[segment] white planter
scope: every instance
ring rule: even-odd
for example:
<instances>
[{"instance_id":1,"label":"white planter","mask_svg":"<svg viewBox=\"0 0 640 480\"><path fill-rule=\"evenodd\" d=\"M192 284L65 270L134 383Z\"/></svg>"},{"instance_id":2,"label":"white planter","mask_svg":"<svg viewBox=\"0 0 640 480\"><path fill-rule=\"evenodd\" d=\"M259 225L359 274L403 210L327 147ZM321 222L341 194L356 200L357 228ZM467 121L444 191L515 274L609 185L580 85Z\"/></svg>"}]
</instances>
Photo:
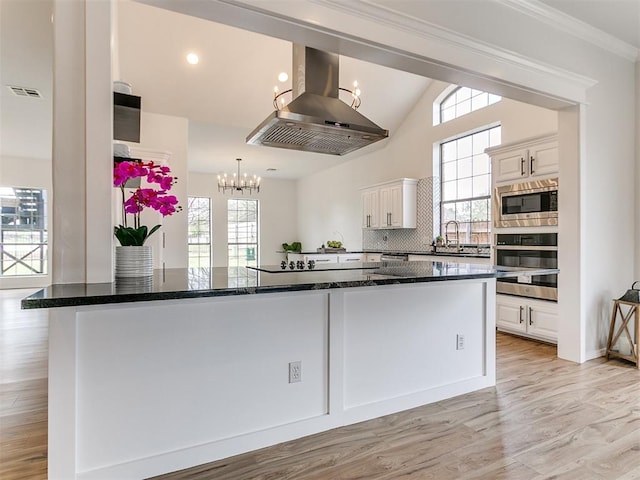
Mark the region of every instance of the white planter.
<instances>
[{"instance_id":1,"label":"white planter","mask_svg":"<svg viewBox=\"0 0 640 480\"><path fill-rule=\"evenodd\" d=\"M115 265L115 278L149 277L153 275L153 269L152 246L116 246Z\"/></svg>"}]
</instances>

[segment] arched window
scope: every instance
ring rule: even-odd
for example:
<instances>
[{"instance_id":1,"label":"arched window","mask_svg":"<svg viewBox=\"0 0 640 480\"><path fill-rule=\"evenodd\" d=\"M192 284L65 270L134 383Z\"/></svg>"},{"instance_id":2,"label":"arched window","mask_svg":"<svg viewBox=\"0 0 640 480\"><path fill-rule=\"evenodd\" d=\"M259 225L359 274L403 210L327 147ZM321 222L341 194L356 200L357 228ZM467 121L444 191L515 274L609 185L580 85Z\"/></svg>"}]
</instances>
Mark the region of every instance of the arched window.
<instances>
[{"instance_id":1,"label":"arched window","mask_svg":"<svg viewBox=\"0 0 640 480\"><path fill-rule=\"evenodd\" d=\"M442 100L440 104L440 124L474 111L478 110L501 100L501 96L496 95L482 91L473 89L466 87L458 87Z\"/></svg>"}]
</instances>

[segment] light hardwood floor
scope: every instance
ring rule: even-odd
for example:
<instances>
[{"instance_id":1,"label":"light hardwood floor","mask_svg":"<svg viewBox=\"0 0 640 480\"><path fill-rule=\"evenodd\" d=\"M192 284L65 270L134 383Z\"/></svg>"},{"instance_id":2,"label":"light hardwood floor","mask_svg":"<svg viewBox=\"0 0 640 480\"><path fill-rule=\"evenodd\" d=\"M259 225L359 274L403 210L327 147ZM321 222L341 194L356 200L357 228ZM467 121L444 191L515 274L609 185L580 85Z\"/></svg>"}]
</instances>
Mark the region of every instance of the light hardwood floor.
<instances>
[{"instance_id":1,"label":"light hardwood floor","mask_svg":"<svg viewBox=\"0 0 640 480\"><path fill-rule=\"evenodd\" d=\"M165 480L321 480L349 479L376 480L409 479L508 479L625 480L640 479L640 371L624 361L597 359L578 366L555 358L555 347L498 334L498 386L378 419L342 428L157 478ZM46 409L47 339L46 311L20 311L19 300L29 291L0 291L0 480L46 478L47 413Z\"/></svg>"},{"instance_id":2,"label":"light hardwood floor","mask_svg":"<svg viewBox=\"0 0 640 480\"><path fill-rule=\"evenodd\" d=\"M0 480L27 479L47 479L47 381L48 329L47 312L43 310L20 310L19 300L29 294L34 290L0 290Z\"/></svg>"}]
</instances>

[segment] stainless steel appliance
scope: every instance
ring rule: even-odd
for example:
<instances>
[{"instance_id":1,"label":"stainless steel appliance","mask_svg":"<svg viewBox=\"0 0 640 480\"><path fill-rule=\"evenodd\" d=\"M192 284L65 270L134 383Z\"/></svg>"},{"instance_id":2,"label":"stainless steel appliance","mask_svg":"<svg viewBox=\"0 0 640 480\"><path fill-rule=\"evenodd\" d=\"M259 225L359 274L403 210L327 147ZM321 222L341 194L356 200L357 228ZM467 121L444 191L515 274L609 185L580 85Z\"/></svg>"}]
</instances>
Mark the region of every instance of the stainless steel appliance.
<instances>
[{"instance_id":1,"label":"stainless steel appliance","mask_svg":"<svg viewBox=\"0 0 640 480\"><path fill-rule=\"evenodd\" d=\"M521 234L495 234L495 263L500 266L538 268L557 268L557 233L526 233ZM501 293L548 300L557 301L557 274L549 274L547 275L538 275L501 278L497 280L497 292Z\"/></svg>"},{"instance_id":2,"label":"stainless steel appliance","mask_svg":"<svg viewBox=\"0 0 640 480\"><path fill-rule=\"evenodd\" d=\"M406 253L383 253L381 256L380 261L383 262L394 262L401 261L399 262L408 261L409 255Z\"/></svg>"},{"instance_id":3,"label":"stainless steel appliance","mask_svg":"<svg viewBox=\"0 0 640 480\"><path fill-rule=\"evenodd\" d=\"M558 178L553 178L496 187L493 198L494 227L546 226L558 225Z\"/></svg>"}]
</instances>

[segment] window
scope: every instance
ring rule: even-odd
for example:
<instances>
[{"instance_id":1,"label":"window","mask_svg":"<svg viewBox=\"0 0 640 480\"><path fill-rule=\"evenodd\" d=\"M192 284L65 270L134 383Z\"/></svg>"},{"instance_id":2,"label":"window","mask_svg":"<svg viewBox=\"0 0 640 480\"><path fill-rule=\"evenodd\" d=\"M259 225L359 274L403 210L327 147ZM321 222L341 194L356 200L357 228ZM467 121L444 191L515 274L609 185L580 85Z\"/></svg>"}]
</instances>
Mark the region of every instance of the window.
<instances>
[{"instance_id":1,"label":"window","mask_svg":"<svg viewBox=\"0 0 640 480\"><path fill-rule=\"evenodd\" d=\"M0 275L7 276L41 275L47 273L47 246L48 238L46 212L46 190L16 187L0 187Z\"/></svg>"},{"instance_id":2,"label":"window","mask_svg":"<svg viewBox=\"0 0 640 480\"><path fill-rule=\"evenodd\" d=\"M250 266L257 266L258 262L258 200L240 199L228 199L228 266L230 270L235 268L235 275L246 270L241 267Z\"/></svg>"},{"instance_id":3,"label":"window","mask_svg":"<svg viewBox=\"0 0 640 480\"><path fill-rule=\"evenodd\" d=\"M188 197L188 264L189 268L208 268L212 266L211 257L211 220L210 199L205 197Z\"/></svg>"},{"instance_id":4,"label":"window","mask_svg":"<svg viewBox=\"0 0 640 480\"><path fill-rule=\"evenodd\" d=\"M440 147L441 169L441 235L462 244L490 244L491 207L491 182L490 159L484 152L485 148L501 144L501 127L497 126L442 143ZM455 238L454 225L450 224L447 232L447 224L451 220L459 223L459 238Z\"/></svg>"},{"instance_id":5,"label":"window","mask_svg":"<svg viewBox=\"0 0 640 480\"><path fill-rule=\"evenodd\" d=\"M500 101L502 97L497 95L465 87L458 87L449 94L440 104L440 123L443 123Z\"/></svg>"}]
</instances>

